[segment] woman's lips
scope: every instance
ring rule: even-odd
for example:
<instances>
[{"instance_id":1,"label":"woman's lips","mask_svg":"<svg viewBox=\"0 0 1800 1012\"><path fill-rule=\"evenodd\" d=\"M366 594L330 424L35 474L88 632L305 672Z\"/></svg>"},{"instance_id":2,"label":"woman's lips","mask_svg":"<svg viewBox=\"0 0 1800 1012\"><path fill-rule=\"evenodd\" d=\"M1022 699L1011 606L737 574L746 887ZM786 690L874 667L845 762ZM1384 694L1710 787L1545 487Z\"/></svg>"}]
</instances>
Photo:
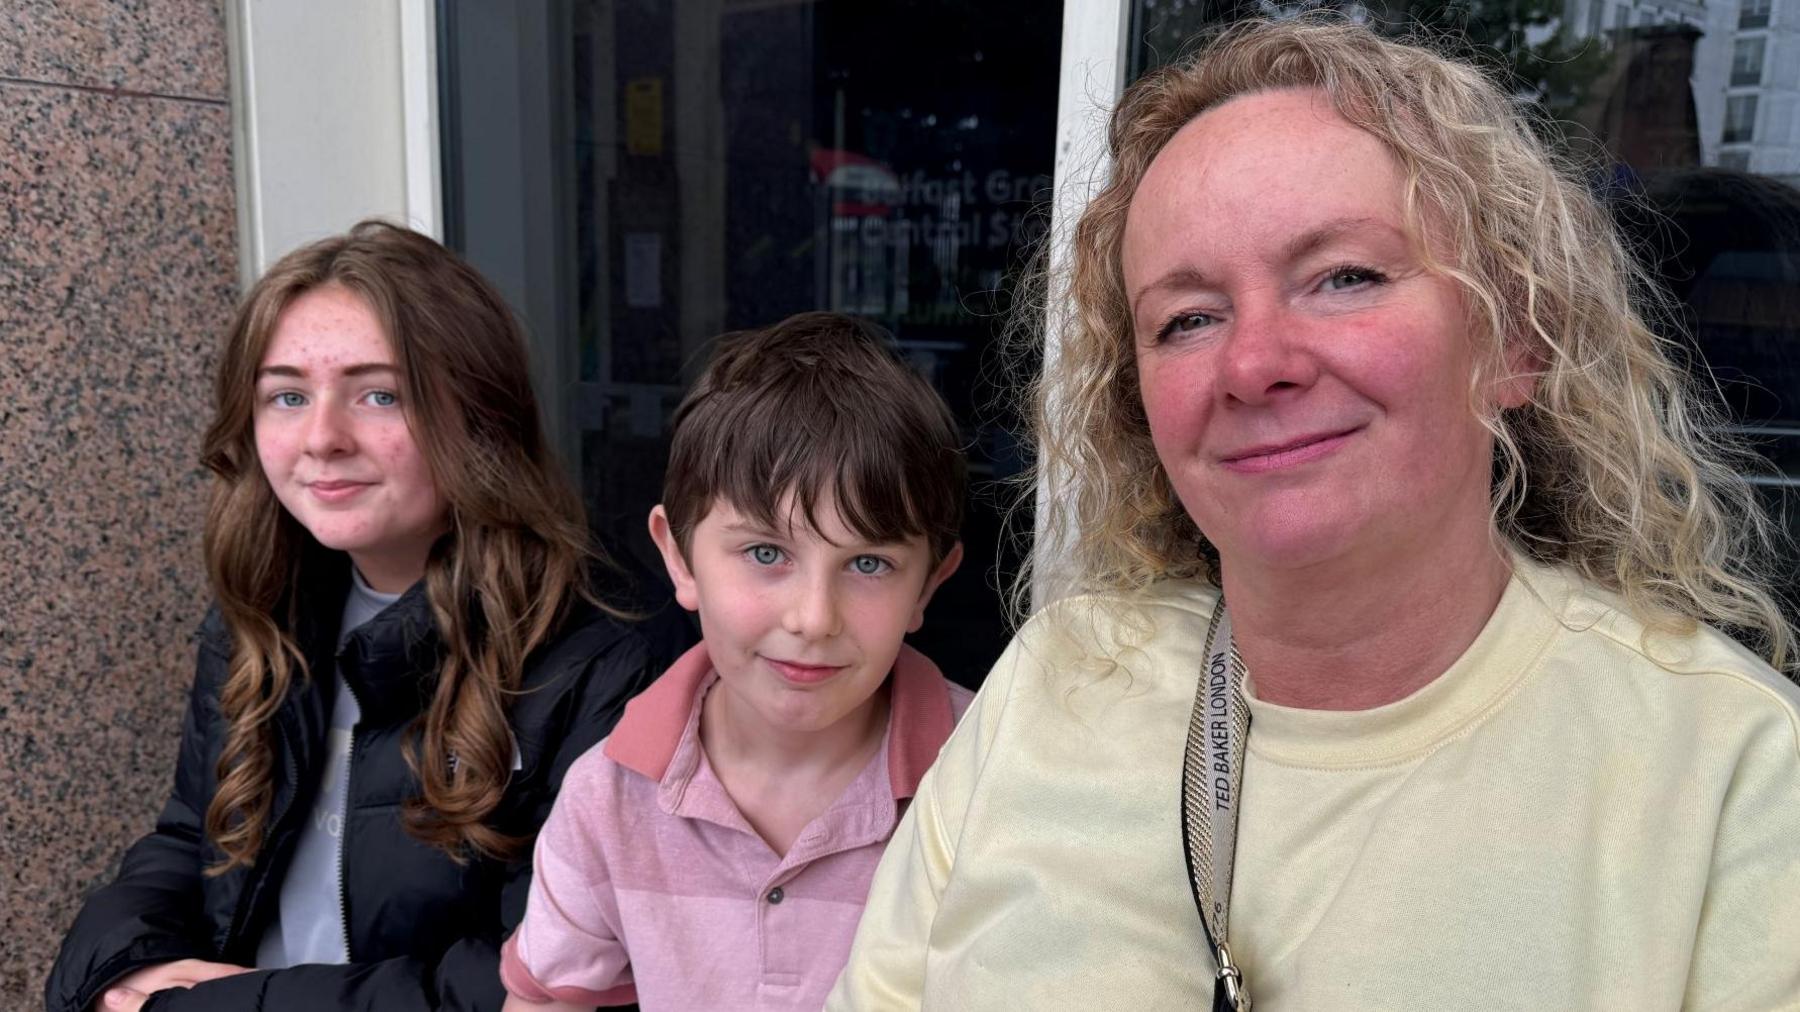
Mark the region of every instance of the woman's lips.
<instances>
[{"instance_id":1,"label":"woman's lips","mask_svg":"<svg viewBox=\"0 0 1800 1012\"><path fill-rule=\"evenodd\" d=\"M841 665L820 665L765 658L771 667L786 680L800 684L815 684L829 679L845 668Z\"/></svg>"},{"instance_id":2,"label":"woman's lips","mask_svg":"<svg viewBox=\"0 0 1800 1012\"><path fill-rule=\"evenodd\" d=\"M1352 429L1306 436L1282 443L1256 447L1224 457L1221 462L1226 469L1242 473L1264 473L1311 462L1334 453L1361 427Z\"/></svg>"}]
</instances>

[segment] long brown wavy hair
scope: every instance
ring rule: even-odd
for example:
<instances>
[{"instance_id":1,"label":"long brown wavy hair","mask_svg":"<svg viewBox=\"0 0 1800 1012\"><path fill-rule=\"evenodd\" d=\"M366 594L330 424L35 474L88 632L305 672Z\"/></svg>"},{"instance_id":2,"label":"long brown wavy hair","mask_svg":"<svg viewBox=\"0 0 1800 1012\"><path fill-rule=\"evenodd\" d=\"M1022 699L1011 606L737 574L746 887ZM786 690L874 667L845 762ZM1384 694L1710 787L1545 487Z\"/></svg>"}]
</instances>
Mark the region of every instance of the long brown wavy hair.
<instances>
[{"instance_id":1,"label":"long brown wavy hair","mask_svg":"<svg viewBox=\"0 0 1800 1012\"><path fill-rule=\"evenodd\" d=\"M273 715L299 678L312 677L294 634L305 596L318 593L327 553L278 502L256 454L253 418L257 372L282 312L298 295L325 286L339 286L361 297L379 321L396 359L408 425L448 509L448 531L431 546L424 588L442 645L434 693L408 744L406 756L422 788L402 814L409 833L463 861L470 852L502 858L518 853L524 842L485 824L507 787L514 744L506 712L528 656L554 634L574 598L584 594L586 568L593 556L579 497L558 465L545 438L529 377L524 336L502 297L475 270L435 241L407 229L368 219L346 233L293 251L270 268L245 297L225 338L215 380L215 415L204 437L203 462L216 476L206 520L204 551L216 603L231 634L231 659L219 704L230 725L218 765L218 788L206 811L205 830L225 855L210 873L252 863L265 840L273 790Z\"/></svg>"},{"instance_id":2,"label":"long brown wavy hair","mask_svg":"<svg viewBox=\"0 0 1800 1012\"><path fill-rule=\"evenodd\" d=\"M1416 236L1432 222L1452 241L1451 257L1427 266L1458 283L1473 308L1470 332L1477 359L1472 391L1508 373L1513 352L1522 347L1539 368L1530 404L1480 418L1497 441L1491 504L1495 532L1520 553L1574 570L1621 596L1648 627L1679 633L1702 621L1737 631L1777 670L1796 672L1796 632L1781 608L1780 534L1737 469L1758 466L1725 431L1717 399L1677 364L1682 353L1647 322L1671 318L1670 304L1582 180L1584 168L1554 153L1520 103L1474 66L1441 56L1427 45L1389 41L1337 15L1280 20L1251 20L1224 27L1188 57L1137 80L1115 106L1109 129L1110 179L1086 207L1074 229L1071 267L1064 278L1039 277L1037 289L1062 293L1042 306L1060 326L1060 341L1028 397L1038 453L1034 472L1050 490L1041 504L1039 556L1073 559L1057 590L1133 591L1165 578L1216 579L1216 553L1181 506L1153 447L1141 403L1120 255L1126 218L1139 183L1159 152L1186 123L1240 95L1280 88L1318 88L1340 115L1382 142L1404 170L1406 215ZM1026 576L1014 594L1017 603L1032 586Z\"/></svg>"}]
</instances>

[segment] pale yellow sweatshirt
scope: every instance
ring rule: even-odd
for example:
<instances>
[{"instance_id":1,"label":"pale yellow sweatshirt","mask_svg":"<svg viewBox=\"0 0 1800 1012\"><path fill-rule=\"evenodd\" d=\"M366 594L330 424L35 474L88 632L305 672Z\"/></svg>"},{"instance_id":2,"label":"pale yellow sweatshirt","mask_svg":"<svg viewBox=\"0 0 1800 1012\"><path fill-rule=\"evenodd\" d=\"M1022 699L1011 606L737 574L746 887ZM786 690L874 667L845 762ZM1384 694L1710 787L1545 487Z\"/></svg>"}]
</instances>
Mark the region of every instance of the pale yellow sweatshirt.
<instances>
[{"instance_id":1,"label":"pale yellow sweatshirt","mask_svg":"<svg viewBox=\"0 0 1800 1012\"><path fill-rule=\"evenodd\" d=\"M1440 678L1403 701L1365 712L1298 711L1255 701L1229 927L1258 1009L1800 1009L1800 689L1715 631L1649 641L1616 599L1561 572L1520 562L1495 613L1470 649ZM1214 590L1170 582L1137 599L1076 598L1053 606L1028 624L1002 658L921 788L881 863L849 962L828 1009L1206 1009L1214 970L1183 869L1178 797L1181 757ZM1101 677L1081 655L1111 657L1119 669Z\"/></svg>"}]
</instances>

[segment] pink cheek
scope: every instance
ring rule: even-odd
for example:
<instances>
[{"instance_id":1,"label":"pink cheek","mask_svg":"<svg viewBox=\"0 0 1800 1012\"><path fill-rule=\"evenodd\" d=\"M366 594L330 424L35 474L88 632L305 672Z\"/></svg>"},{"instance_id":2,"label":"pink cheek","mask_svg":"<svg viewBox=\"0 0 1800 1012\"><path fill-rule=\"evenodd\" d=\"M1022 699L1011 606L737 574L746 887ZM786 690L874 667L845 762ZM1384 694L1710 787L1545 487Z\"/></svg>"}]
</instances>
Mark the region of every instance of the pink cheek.
<instances>
[{"instance_id":1,"label":"pink cheek","mask_svg":"<svg viewBox=\"0 0 1800 1012\"><path fill-rule=\"evenodd\" d=\"M259 464L265 475L274 480L284 477L291 471L292 463L297 455L287 441L276 435L260 431L256 434L255 445Z\"/></svg>"},{"instance_id":2,"label":"pink cheek","mask_svg":"<svg viewBox=\"0 0 1800 1012\"><path fill-rule=\"evenodd\" d=\"M1155 394L1144 398L1144 410L1153 445L1160 450L1196 440L1204 429L1206 417L1209 413L1207 406L1196 394L1183 395L1166 389L1159 389Z\"/></svg>"}]
</instances>

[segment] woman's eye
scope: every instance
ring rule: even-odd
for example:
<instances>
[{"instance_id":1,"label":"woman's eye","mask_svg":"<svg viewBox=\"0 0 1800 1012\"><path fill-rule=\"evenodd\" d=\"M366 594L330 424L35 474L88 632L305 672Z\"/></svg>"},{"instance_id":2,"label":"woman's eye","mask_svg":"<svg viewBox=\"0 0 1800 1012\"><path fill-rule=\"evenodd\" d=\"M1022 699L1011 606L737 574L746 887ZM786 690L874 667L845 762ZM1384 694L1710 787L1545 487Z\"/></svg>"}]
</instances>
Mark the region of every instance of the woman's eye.
<instances>
[{"instance_id":1,"label":"woman's eye","mask_svg":"<svg viewBox=\"0 0 1800 1012\"><path fill-rule=\"evenodd\" d=\"M890 567L889 563L878 557L866 555L854 557L851 563L853 570L861 575L869 576L878 575L887 571Z\"/></svg>"},{"instance_id":2,"label":"woman's eye","mask_svg":"<svg viewBox=\"0 0 1800 1012\"><path fill-rule=\"evenodd\" d=\"M1165 341L1175 336L1199 330L1214 322L1214 318L1204 313L1184 313L1172 317L1161 329L1157 335L1159 341Z\"/></svg>"},{"instance_id":3,"label":"woman's eye","mask_svg":"<svg viewBox=\"0 0 1800 1012\"><path fill-rule=\"evenodd\" d=\"M779 549L771 545L759 544L748 548L747 553L752 560L758 564L766 566L775 564L781 560L781 553Z\"/></svg>"},{"instance_id":4,"label":"woman's eye","mask_svg":"<svg viewBox=\"0 0 1800 1012\"><path fill-rule=\"evenodd\" d=\"M281 391L271 396L271 402L281 408L296 408L304 406L305 402L304 396L294 391Z\"/></svg>"},{"instance_id":5,"label":"woman's eye","mask_svg":"<svg viewBox=\"0 0 1800 1012\"><path fill-rule=\"evenodd\" d=\"M398 397L394 392L383 390L373 390L366 395L369 403L378 407L392 407L398 405Z\"/></svg>"},{"instance_id":6,"label":"woman's eye","mask_svg":"<svg viewBox=\"0 0 1800 1012\"><path fill-rule=\"evenodd\" d=\"M1332 271L1325 280L1324 287L1328 290L1337 291L1374 284L1379 284L1387 279L1381 272L1368 268L1345 266Z\"/></svg>"}]
</instances>

